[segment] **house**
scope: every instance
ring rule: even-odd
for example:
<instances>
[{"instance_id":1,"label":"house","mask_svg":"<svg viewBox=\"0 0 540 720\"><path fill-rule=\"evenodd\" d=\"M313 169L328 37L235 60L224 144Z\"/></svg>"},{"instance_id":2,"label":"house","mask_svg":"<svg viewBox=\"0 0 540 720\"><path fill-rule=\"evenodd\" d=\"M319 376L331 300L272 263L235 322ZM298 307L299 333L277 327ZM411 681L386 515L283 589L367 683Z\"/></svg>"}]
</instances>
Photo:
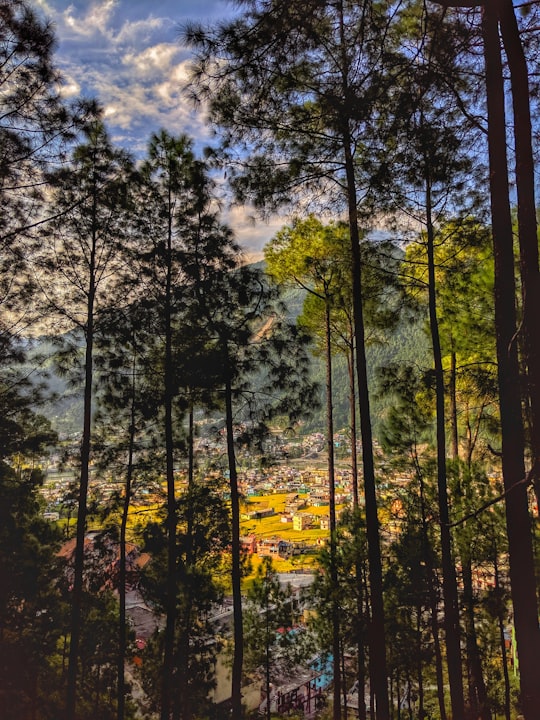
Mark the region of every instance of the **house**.
<instances>
[{"instance_id":1,"label":"house","mask_svg":"<svg viewBox=\"0 0 540 720\"><path fill-rule=\"evenodd\" d=\"M298 531L302 531L308 528L311 524L311 516L305 513L298 513L293 516L293 529Z\"/></svg>"},{"instance_id":2,"label":"house","mask_svg":"<svg viewBox=\"0 0 540 720\"><path fill-rule=\"evenodd\" d=\"M256 553L257 549L257 540L255 535L250 534L250 535L240 537L240 543L242 551L248 554L252 554Z\"/></svg>"},{"instance_id":3,"label":"house","mask_svg":"<svg viewBox=\"0 0 540 720\"><path fill-rule=\"evenodd\" d=\"M84 550L85 562L84 573L86 583L91 579L101 579L102 587L116 588L118 583L120 568L120 544L96 532L87 532L84 541ZM143 569L150 560L150 554L141 552L135 544L127 542L125 546L126 560L126 590L137 586ZM60 549L56 555L65 562L65 574L71 583L74 577L74 562L76 543L76 538L70 538Z\"/></svg>"},{"instance_id":4,"label":"house","mask_svg":"<svg viewBox=\"0 0 540 720\"><path fill-rule=\"evenodd\" d=\"M330 528L330 517L326 515L320 517L320 526L321 530L329 530Z\"/></svg>"},{"instance_id":5,"label":"house","mask_svg":"<svg viewBox=\"0 0 540 720\"><path fill-rule=\"evenodd\" d=\"M257 554L261 557L269 556L270 557L287 557L289 550L289 543L282 539L277 537L273 537L271 538L266 538L259 540L257 548Z\"/></svg>"},{"instance_id":6,"label":"house","mask_svg":"<svg viewBox=\"0 0 540 720\"><path fill-rule=\"evenodd\" d=\"M261 508L257 510L250 512L247 519L253 520L259 520L264 518L274 516L275 512L273 508L269 507L270 508Z\"/></svg>"}]
</instances>

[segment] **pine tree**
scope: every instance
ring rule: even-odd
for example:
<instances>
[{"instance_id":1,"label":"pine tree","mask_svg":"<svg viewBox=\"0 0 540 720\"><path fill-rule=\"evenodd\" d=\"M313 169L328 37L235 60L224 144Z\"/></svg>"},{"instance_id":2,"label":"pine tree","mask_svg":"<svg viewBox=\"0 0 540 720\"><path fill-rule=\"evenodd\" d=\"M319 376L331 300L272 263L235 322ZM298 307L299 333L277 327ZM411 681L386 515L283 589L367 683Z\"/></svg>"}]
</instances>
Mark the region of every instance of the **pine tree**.
<instances>
[{"instance_id":1,"label":"pine tree","mask_svg":"<svg viewBox=\"0 0 540 720\"><path fill-rule=\"evenodd\" d=\"M330 574L337 593L336 536L335 469L334 433L332 378L332 314L335 304L335 295L339 294L344 275L348 278L350 271L345 244L348 240L346 226L330 225L324 226L316 218L312 217L281 230L265 248L265 256L269 273L279 281L292 281L307 291L308 297L323 306L324 350L326 373L326 425L330 529ZM341 674L339 669L340 655L339 645L340 633L337 600L333 597L333 674L334 708L337 715L341 714ZM303 308L310 307L307 298ZM356 437L351 441L356 444Z\"/></svg>"},{"instance_id":2,"label":"pine tree","mask_svg":"<svg viewBox=\"0 0 540 720\"><path fill-rule=\"evenodd\" d=\"M234 717L242 717L241 690L243 659L243 624L241 586L242 570L240 539L240 498L238 485L237 446L242 445L260 450L273 422L286 422L291 428L313 408L317 406L317 392L309 377L309 361L306 351L306 336L284 320L275 303L275 291L271 290L259 269L247 266L231 266L230 262L235 256L228 232L214 235L218 245L222 244L222 263L216 262L212 253L200 254L196 263L199 315L204 319L204 331L215 352L217 382L221 387L227 451L227 468L231 499L232 541L231 545L234 630L234 647L232 681L232 704Z\"/></svg>"},{"instance_id":3,"label":"pine tree","mask_svg":"<svg viewBox=\"0 0 540 720\"><path fill-rule=\"evenodd\" d=\"M77 537L72 602L72 620L66 706L66 719L71 720L75 715L79 644L82 623L81 608L83 589L84 550L92 440L92 416L95 336L99 329L99 313L113 298L114 272L119 269L119 248L124 232L124 210L127 198L126 183L131 169L127 157L112 147L100 119L96 119L85 127L85 141L75 148L70 163L54 176L55 190L51 203L63 217L62 225L52 224L45 227L45 239L42 254L42 264L49 274L49 282L40 284L44 300L68 332L64 338L75 345L67 349L69 361L82 370L84 393L84 412L80 459L80 475L77 514Z\"/></svg>"},{"instance_id":4,"label":"pine tree","mask_svg":"<svg viewBox=\"0 0 540 720\"><path fill-rule=\"evenodd\" d=\"M66 612L59 589L61 576L55 556L61 539L55 527L42 518L43 504L40 494L45 475L35 462L35 454L46 455L47 446L55 442L56 436L44 418L35 418L28 405L30 398L21 396L16 404L13 387L7 405L1 405L3 419L0 458L0 494L2 498L0 514L0 571L4 579L0 591L0 700L6 720L36 717L42 709L53 714L58 712L57 695L60 680L55 663L55 654Z\"/></svg>"},{"instance_id":5,"label":"pine tree","mask_svg":"<svg viewBox=\"0 0 540 720\"><path fill-rule=\"evenodd\" d=\"M370 143L380 104L393 78L393 56L395 16L385 4L338 2L290 3L277 0L271 3L244 2L245 15L208 33L201 28L188 28L186 36L197 47L199 64L195 71L194 93L211 101L210 119L225 130L224 146L228 149L246 148L249 158L231 182L240 199L248 199L268 208L290 203L301 193L303 205L311 210L321 204L342 209L348 214L353 294L357 384L359 398L368 535L370 550L370 578L373 607L372 666L380 719L389 717L385 664L384 610L382 599L382 574L371 419L365 350L365 331L362 284L363 266L360 252L359 205L368 195L374 169Z\"/></svg>"},{"instance_id":6,"label":"pine tree","mask_svg":"<svg viewBox=\"0 0 540 720\"><path fill-rule=\"evenodd\" d=\"M264 557L247 591L244 612L245 631L244 635L246 672L261 671L264 678L266 718L271 720L272 684L287 671L287 645L293 621L292 595L290 586L282 588L277 574L272 566L272 558Z\"/></svg>"},{"instance_id":7,"label":"pine tree","mask_svg":"<svg viewBox=\"0 0 540 720\"><path fill-rule=\"evenodd\" d=\"M66 142L71 139L78 123L77 109L83 116L88 108L70 108L61 98L61 79L54 62L55 38L52 23L43 20L27 0L1 0L0 5L0 199L2 207L0 218L0 360L9 360L10 340L28 331L28 326L43 315L43 308L32 303L33 280L30 265L36 230L47 216L47 171L52 164L62 160Z\"/></svg>"}]
</instances>

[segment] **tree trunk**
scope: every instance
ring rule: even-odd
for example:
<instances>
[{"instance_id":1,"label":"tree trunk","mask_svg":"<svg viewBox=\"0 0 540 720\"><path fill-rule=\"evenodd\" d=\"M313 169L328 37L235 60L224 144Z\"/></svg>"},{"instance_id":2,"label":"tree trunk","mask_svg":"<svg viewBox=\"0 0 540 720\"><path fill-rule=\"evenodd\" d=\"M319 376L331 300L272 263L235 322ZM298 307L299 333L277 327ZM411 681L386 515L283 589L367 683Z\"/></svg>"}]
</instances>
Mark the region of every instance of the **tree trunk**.
<instances>
[{"instance_id":1,"label":"tree trunk","mask_svg":"<svg viewBox=\"0 0 540 720\"><path fill-rule=\"evenodd\" d=\"M538 330L538 310L540 306L540 275L535 193L535 182L528 70L512 2L508 0L496 0L502 38L510 72L513 105L516 164L515 172L518 206L517 212L520 255L521 284L523 311L521 330L523 352L527 373L527 391L531 414L531 426L530 430L534 480L538 496L538 481L540 477L540 334ZM536 662L540 662L539 654Z\"/></svg>"},{"instance_id":2,"label":"tree trunk","mask_svg":"<svg viewBox=\"0 0 540 720\"><path fill-rule=\"evenodd\" d=\"M328 476L329 490L330 540L330 572L331 578L332 612L333 694L333 720L341 720L341 683L340 660L340 646L339 595L337 566L336 527L335 482L334 434L333 419L332 370L331 337L330 310L330 300L327 289L325 289L325 349L326 371L326 419Z\"/></svg>"},{"instance_id":3,"label":"tree trunk","mask_svg":"<svg viewBox=\"0 0 540 720\"><path fill-rule=\"evenodd\" d=\"M96 249L97 239L97 195L94 191L92 211L92 233L87 302L84 397L83 414L83 430L81 446L81 465L76 534L76 540L72 597L71 632L68 666L66 712L66 720L75 720L76 713L78 661L80 638L81 634L84 560L84 550L87 516L87 502L89 482L89 471L91 447L91 425L92 413L94 322Z\"/></svg>"},{"instance_id":4,"label":"tree trunk","mask_svg":"<svg viewBox=\"0 0 540 720\"><path fill-rule=\"evenodd\" d=\"M461 558L463 574L463 591L465 634L469 675L469 704L475 718L482 720L491 720L491 712L484 679L480 654L477 639L474 610L474 598L472 578L472 566L470 553L462 549Z\"/></svg>"},{"instance_id":5,"label":"tree trunk","mask_svg":"<svg viewBox=\"0 0 540 720\"><path fill-rule=\"evenodd\" d=\"M178 708L177 713L182 720L190 720L192 716L192 708L190 698L189 681L191 627L191 621L194 599L192 589L189 583L184 589L185 596L184 600L183 617L177 652L178 682L177 692L178 700L176 704ZM194 562L193 531L194 519L193 508L190 495L194 488L194 417L193 408L191 404L188 419L188 501L186 507L186 522L185 555L186 574L189 575Z\"/></svg>"},{"instance_id":6,"label":"tree trunk","mask_svg":"<svg viewBox=\"0 0 540 720\"><path fill-rule=\"evenodd\" d=\"M449 384L450 405L451 425L452 447L452 456L456 461L459 457L459 436L458 427L457 404L457 395L456 384L457 380L456 353L452 346L451 355L451 362Z\"/></svg>"},{"instance_id":7,"label":"tree trunk","mask_svg":"<svg viewBox=\"0 0 540 720\"><path fill-rule=\"evenodd\" d=\"M266 716L267 720L271 720L271 705L270 701L271 685L271 678L270 667L271 663L270 654L270 624L269 589L267 584L265 594L265 601L266 606L265 611L266 616L265 639L265 672L266 694L267 701L266 704ZM266 574L266 584L268 581L268 568Z\"/></svg>"},{"instance_id":8,"label":"tree trunk","mask_svg":"<svg viewBox=\"0 0 540 720\"><path fill-rule=\"evenodd\" d=\"M456 573L452 552L449 515L446 462L445 404L444 379L437 313L434 250L434 230L432 221L431 186L428 167L426 165L426 197L425 201L428 267L429 321L433 355L436 387L436 420L438 499L442 562L445 639L452 711L453 718L463 718L464 708L463 680L461 661L459 607Z\"/></svg>"},{"instance_id":9,"label":"tree trunk","mask_svg":"<svg viewBox=\"0 0 540 720\"><path fill-rule=\"evenodd\" d=\"M465 641L467 652L468 702L472 714L480 720L491 720L491 712L488 700L476 631L474 607L474 595L472 577L472 562L468 534L464 529L464 535L461 541L459 535L457 540L460 554L462 569ZM452 379L450 383L452 399L453 452L453 458L456 462L456 470L461 474L463 466L459 464L457 437L457 400L455 391L456 387L456 355L452 351L451 368ZM468 499L464 507L469 511L471 498L472 458L475 443L470 430L470 422L467 418L468 431L467 436L465 488L462 486L460 495L464 496Z\"/></svg>"},{"instance_id":10,"label":"tree trunk","mask_svg":"<svg viewBox=\"0 0 540 720\"><path fill-rule=\"evenodd\" d=\"M438 616L438 609L439 605L437 589L435 583L435 575L431 544L429 538L423 477L415 456L415 465L420 488L420 504L421 514L423 559L425 563L430 612L431 630L434 644L435 666L439 711L441 720L447 720L444 689L443 664L439 635Z\"/></svg>"},{"instance_id":11,"label":"tree trunk","mask_svg":"<svg viewBox=\"0 0 540 720\"><path fill-rule=\"evenodd\" d=\"M359 506L358 467L357 438L356 401L356 387L354 367L354 338L352 328L351 334L349 351L347 355L347 361L349 381L349 414L350 430L351 452L351 465L353 496L353 508L358 510Z\"/></svg>"},{"instance_id":12,"label":"tree trunk","mask_svg":"<svg viewBox=\"0 0 540 720\"><path fill-rule=\"evenodd\" d=\"M173 422L174 372L172 352L172 202L169 192L169 224L167 241L165 303L164 311L165 333L164 381L165 437L167 504L167 548L166 611L166 622L164 634L164 652L160 720L169 720L172 703L172 688L174 664L174 648L176 617L176 592L177 588L176 575L176 533L177 527L174 473L174 445Z\"/></svg>"},{"instance_id":13,"label":"tree trunk","mask_svg":"<svg viewBox=\"0 0 540 720\"><path fill-rule=\"evenodd\" d=\"M510 576L515 628L520 671L522 709L525 720L535 720L540 706L540 646L534 561L524 462L524 435L521 411L519 369L516 342L516 324L514 262L512 224L509 202L503 77L496 14L488 3L483 10L483 27L488 109L488 139L492 220L495 270L495 304L496 336L502 441L502 465L506 501L505 506L509 553Z\"/></svg>"},{"instance_id":14,"label":"tree trunk","mask_svg":"<svg viewBox=\"0 0 540 720\"><path fill-rule=\"evenodd\" d=\"M386 650L383 593L383 580L375 476L372 430L365 347L365 334L362 295L362 268L358 222L356 187L350 137L345 134L343 142L346 160L349 224L351 240L352 273L356 362L364 483L366 522L366 529L368 549L371 609L371 619L369 639L370 655L370 685L375 696L377 720L388 720L390 716L387 681Z\"/></svg>"},{"instance_id":15,"label":"tree trunk","mask_svg":"<svg viewBox=\"0 0 540 720\"><path fill-rule=\"evenodd\" d=\"M135 411L136 389L136 356L134 351L132 370L131 412L128 445L128 459L126 473L125 494L122 512L119 543L120 547L118 591L119 595L119 636L117 692L117 720L123 720L125 713L125 660L127 644L126 631L126 582L127 578L126 555L126 542L127 526L132 489L133 462L135 438Z\"/></svg>"},{"instance_id":16,"label":"tree trunk","mask_svg":"<svg viewBox=\"0 0 540 720\"><path fill-rule=\"evenodd\" d=\"M417 655L417 665L416 669L417 673L418 695L418 718L422 719L425 715L424 702L424 682L423 673L422 650L422 615L423 607L421 603L419 603L416 608L416 619Z\"/></svg>"},{"instance_id":17,"label":"tree trunk","mask_svg":"<svg viewBox=\"0 0 540 720\"><path fill-rule=\"evenodd\" d=\"M343 699L343 716L344 720L348 720L348 710L347 693L346 668L345 649L343 641L340 645L341 671L342 682L341 683Z\"/></svg>"},{"instance_id":18,"label":"tree trunk","mask_svg":"<svg viewBox=\"0 0 540 720\"><path fill-rule=\"evenodd\" d=\"M225 342L225 356L224 360L227 364L225 386L227 448L231 499L232 531L232 541L231 545L232 565L233 614L234 626L234 650L232 672L232 717L239 720L243 717L242 698L243 640L243 630L241 584L240 519L239 497L237 471L235 455L232 398L232 388L229 367L228 347Z\"/></svg>"},{"instance_id":19,"label":"tree trunk","mask_svg":"<svg viewBox=\"0 0 540 720\"><path fill-rule=\"evenodd\" d=\"M351 248L351 263L353 298L353 320L356 357L356 365L364 482L365 505L369 568L371 611L371 619L369 637L370 659L370 687L375 697L377 720L389 720L390 714L387 677L385 623L383 595L383 578L376 490L371 417L365 348L365 331L362 292L362 266L358 220L356 179L349 120L343 116L341 131L345 165L348 214ZM341 1L338 7L342 53L342 82L343 98L351 95L348 83L348 65L344 29L344 9Z\"/></svg>"},{"instance_id":20,"label":"tree trunk","mask_svg":"<svg viewBox=\"0 0 540 720\"><path fill-rule=\"evenodd\" d=\"M188 489L193 488L194 474L194 441L195 437L194 430L194 413L193 402L191 402L189 411L188 426Z\"/></svg>"},{"instance_id":21,"label":"tree trunk","mask_svg":"<svg viewBox=\"0 0 540 720\"><path fill-rule=\"evenodd\" d=\"M505 700L504 704L505 712L505 720L511 720L511 688L508 667L503 610L502 603L498 602L497 615L503 672L505 691ZM500 591L499 573L498 566L498 550L495 546L494 563L494 569L495 591Z\"/></svg>"}]
</instances>

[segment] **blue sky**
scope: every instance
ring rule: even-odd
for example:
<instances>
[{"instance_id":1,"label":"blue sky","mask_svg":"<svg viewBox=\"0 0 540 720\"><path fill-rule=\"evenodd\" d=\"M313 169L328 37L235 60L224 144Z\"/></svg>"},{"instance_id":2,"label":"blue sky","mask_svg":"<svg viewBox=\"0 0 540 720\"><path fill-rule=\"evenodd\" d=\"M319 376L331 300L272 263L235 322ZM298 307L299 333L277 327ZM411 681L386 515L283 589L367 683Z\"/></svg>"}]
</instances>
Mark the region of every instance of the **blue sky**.
<instances>
[{"instance_id":1,"label":"blue sky","mask_svg":"<svg viewBox=\"0 0 540 720\"><path fill-rule=\"evenodd\" d=\"M86 96L96 98L104 108L106 122L114 142L137 155L144 154L150 134L164 127L173 134L186 133L195 139L197 148L212 142L212 131L205 125L203 112L196 112L182 96L180 89L188 77L190 53L180 42L180 27L190 20L210 23L231 15L234 7L226 0L71 0L32 0L34 6L39 9L54 23L57 40L56 63L64 78L64 94L68 97ZM285 221L276 219L270 225L260 222L253 226L246 208L232 208L227 211L226 221L230 224L248 255L257 257L262 246Z\"/></svg>"}]
</instances>

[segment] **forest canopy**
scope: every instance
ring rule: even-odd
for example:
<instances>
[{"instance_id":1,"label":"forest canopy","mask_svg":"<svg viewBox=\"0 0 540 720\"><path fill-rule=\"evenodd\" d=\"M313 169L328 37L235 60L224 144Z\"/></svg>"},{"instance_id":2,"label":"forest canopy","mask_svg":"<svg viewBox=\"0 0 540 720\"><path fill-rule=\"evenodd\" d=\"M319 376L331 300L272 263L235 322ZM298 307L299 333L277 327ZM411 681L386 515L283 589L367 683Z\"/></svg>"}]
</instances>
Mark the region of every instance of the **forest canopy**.
<instances>
[{"instance_id":1,"label":"forest canopy","mask_svg":"<svg viewBox=\"0 0 540 720\"><path fill-rule=\"evenodd\" d=\"M100 98L65 101L53 25L30 0L0 0L0 715L7 720L211 719L285 716L387 720L405 718L536 720L540 706L538 576L540 457L540 274L536 207L538 6L502 0L416 3L334 0L242 0L231 18L181 29L194 61L180 96L205 113L216 142L204 152L187 133L156 128L137 158L112 139ZM261 220L278 211L285 221L264 248L264 263L249 264L225 219L224 204L250 205Z\"/></svg>"}]
</instances>

